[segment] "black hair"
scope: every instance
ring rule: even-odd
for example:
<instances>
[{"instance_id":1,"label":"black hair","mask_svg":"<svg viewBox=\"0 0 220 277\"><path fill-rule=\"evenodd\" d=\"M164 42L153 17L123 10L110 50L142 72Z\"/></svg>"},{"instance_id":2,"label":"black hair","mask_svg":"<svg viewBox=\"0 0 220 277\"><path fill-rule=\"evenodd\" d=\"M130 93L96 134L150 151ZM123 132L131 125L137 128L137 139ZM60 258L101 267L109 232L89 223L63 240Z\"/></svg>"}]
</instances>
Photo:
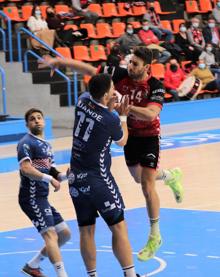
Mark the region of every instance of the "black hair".
<instances>
[{"instance_id":1,"label":"black hair","mask_svg":"<svg viewBox=\"0 0 220 277\"><path fill-rule=\"evenodd\" d=\"M151 50L143 46L139 46L134 49L134 55L141 59L144 63L144 65L149 64L151 64L153 59L153 54Z\"/></svg>"},{"instance_id":2,"label":"black hair","mask_svg":"<svg viewBox=\"0 0 220 277\"><path fill-rule=\"evenodd\" d=\"M43 117L44 117L43 112L40 110L36 108L32 108L30 109L26 112L24 118L25 116L25 120L27 124L30 115L37 112L38 114L39 112L42 116Z\"/></svg>"},{"instance_id":3,"label":"black hair","mask_svg":"<svg viewBox=\"0 0 220 277\"><path fill-rule=\"evenodd\" d=\"M112 78L111 80L111 75L106 73L103 73L95 75L90 79L89 84L89 91L91 95L94 99L101 99L104 95L106 93L110 90L111 86Z\"/></svg>"}]
</instances>

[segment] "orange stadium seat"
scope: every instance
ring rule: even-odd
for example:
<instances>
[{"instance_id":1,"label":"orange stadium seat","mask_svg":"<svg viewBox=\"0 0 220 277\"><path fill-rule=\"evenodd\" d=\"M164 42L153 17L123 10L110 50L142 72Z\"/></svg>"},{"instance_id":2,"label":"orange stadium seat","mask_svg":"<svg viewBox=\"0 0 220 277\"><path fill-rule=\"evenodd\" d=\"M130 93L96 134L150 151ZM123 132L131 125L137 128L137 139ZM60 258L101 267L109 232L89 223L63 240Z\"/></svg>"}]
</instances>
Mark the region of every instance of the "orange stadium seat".
<instances>
[{"instance_id":1,"label":"orange stadium seat","mask_svg":"<svg viewBox=\"0 0 220 277\"><path fill-rule=\"evenodd\" d=\"M74 48L73 49L74 59L82 61L93 61L90 56L89 54L89 50L87 46L80 45L76 45L72 47Z\"/></svg>"},{"instance_id":2,"label":"orange stadium seat","mask_svg":"<svg viewBox=\"0 0 220 277\"><path fill-rule=\"evenodd\" d=\"M71 53L70 48L66 47L58 47L54 49L63 56L63 57L72 59L72 57Z\"/></svg>"},{"instance_id":3,"label":"orange stadium seat","mask_svg":"<svg viewBox=\"0 0 220 277\"><path fill-rule=\"evenodd\" d=\"M48 5L40 5L40 9L42 14L42 17L45 18L47 17L46 13L46 9L50 6Z\"/></svg>"},{"instance_id":4,"label":"orange stadium seat","mask_svg":"<svg viewBox=\"0 0 220 277\"><path fill-rule=\"evenodd\" d=\"M103 17L103 15L102 8L100 4L90 4L88 7L89 11L97 13L99 16L99 17Z\"/></svg>"},{"instance_id":5,"label":"orange stadium seat","mask_svg":"<svg viewBox=\"0 0 220 277\"><path fill-rule=\"evenodd\" d=\"M201 11L199 8L197 1L193 0L186 0L185 3L186 8L186 12L189 14L198 13L205 13L208 11Z\"/></svg>"},{"instance_id":6,"label":"orange stadium seat","mask_svg":"<svg viewBox=\"0 0 220 277\"><path fill-rule=\"evenodd\" d=\"M172 23L168 20L161 20L161 24L164 29L167 29L173 32L171 24Z\"/></svg>"},{"instance_id":7,"label":"orange stadium seat","mask_svg":"<svg viewBox=\"0 0 220 277\"><path fill-rule=\"evenodd\" d=\"M205 12L209 12L213 10L211 0L199 0L200 10L201 11Z\"/></svg>"},{"instance_id":8,"label":"orange stadium seat","mask_svg":"<svg viewBox=\"0 0 220 277\"><path fill-rule=\"evenodd\" d=\"M165 69L163 64L159 63L154 63L156 64L151 64L151 72L152 76L158 79L164 79Z\"/></svg>"},{"instance_id":9,"label":"orange stadium seat","mask_svg":"<svg viewBox=\"0 0 220 277\"><path fill-rule=\"evenodd\" d=\"M90 49L91 57L94 61L105 60L107 60L107 55L106 57L105 49L103 45L90 45Z\"/></svg>"},{"instance_id":10,"label":"orange stadium seat","mask_svg":"<svg viewBox=\"0 0 220 277\"><path fill-rule=\"evenodd\" d=\"M19 14L18 9L16 6L12 6L8 7L3 7L3 11L12 21L23 22L21 21L26 21L26 19L21 18Z\"/></svg>"},{"instance_id":11,"label":"orange stadium seat","mask_svg":"<svg viewBox=\"0 0 220 277\"><path fill-rule=\"evenodd\" d=\"M162 11L161 8L160 3L157 1L154 2L154 7L157 14L161 15L172 14L176 13L176 11Z\"/></svg>"},{"instance_id":12,"label":"orange stadium seat","mask_svg":"<svg viewBox=\"0 0 220 277\"><path fill-rule=\"evenodd\" d=\"M103 12L103 17L118 17L119 15L117 11L116 5L113 3L104 3L102 4Z\"/></svg>"},{"instance_id":13,"label":"orange stadium seat","mask_svg":"<svg viewBox=\"0 0 220 277\"><path fill-rule=\"evenodd\" d=\"M179 32L179 28L180 24L185 23L185 20L183 19L174 19L172 20L173 30L174 35L175 34Z\"/></svg>"},{"instance_id":14,"label":"orange stadium seat","mask_svg":"<svg viewBox=\"0 0 220 277\"><path fill-rule=\"evenodd\" d=\"M124 6L125 8L125 3L119 3L117 4L118 8L118 13L120 17L132 16L133 14L131 8L128 10L125 9Z\"/></svg>"},{"instance_id":15,"label":"orange stadium seat","mask_svg":"<svg viewBox=\"0 0 220 277\"><path fill-rule=\"evenodd\" d=\"M97 23L96 26L97 38L101 39L102 38L112 38L114 37L112 32L111 30L111 26L107 23L99 22L101 23Z\"/></svg>"},{"instance_id":16,"label":"orange stadium seat","mask_svg":"<svg viewBox=\"0 0 220 277\"><path fill-rule=\"evenodd\" d=\"M126 26L124 22L112 22L112 26L113 34L114 37L118 37L125 33L125 28Z\"/></svg>"},{"instance_id":17,"label":"orange stadium seat","mask_svg":"<svg viewBox=\"0 0 220 277\"><path fill-rule=\"evenodd\" d=\"M135 22L130 22L128 23L132 24L133 28L137 29L142 27L141 23L138 21L133 21Z\"/></svg>"},{"instance_id":18,"label":"orange stadium seat","mask_svg":"<svg viewBox=\"0 0 220 277\"><path fill-rule=\"evenodd\" d=\"M134 16L139 16L144 15L147 11L145 6L135 6L135 4L132 8L132 12Z\"/></svg>"},{"instance_id":19,"label":"orange stadium seat","mask_svg":"<svg viewBox=\"0 0 220 277\"><path fill-rule=\"evenodd\" d=\"M22 15L23 19L28 20L29 18L32 14L33 5L24 5L21 7Z\"/></svg>"},{"instance_id":20,"label":"orange stadium seat","mask_svg":"<svg viewBox=\"0 0 220 277\"><path fill-rule=\"evenodd\" d=\"M93 24L89 23L82 23L81 25L80 23L80 28L84 28L87 29L89 39L90 38L98 38L96 32L96 30Z\"/></svg>"},{"instance_id":21,"label":"orange stadium seat","mask_svg":"<svg viewBox=\"0 0 220 277\"><path fill-rule=\"evenodd\" d=\"M68 6L66 5L55 5L55 12L58 13L69 13L69 11L70 11Z\"/></svg>"}]
</instances>

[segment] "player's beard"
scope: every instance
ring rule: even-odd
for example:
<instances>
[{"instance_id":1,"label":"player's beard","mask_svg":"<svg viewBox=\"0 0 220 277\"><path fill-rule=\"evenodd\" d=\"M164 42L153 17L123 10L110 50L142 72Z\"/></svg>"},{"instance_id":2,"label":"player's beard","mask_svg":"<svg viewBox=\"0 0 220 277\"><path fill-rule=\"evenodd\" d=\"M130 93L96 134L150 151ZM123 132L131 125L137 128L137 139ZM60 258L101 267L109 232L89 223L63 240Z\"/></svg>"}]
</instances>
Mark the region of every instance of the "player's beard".
<instances>
[{"instance_id":1,"label":"player's beard","mask_svg":"<svg viewBox=\"0 0 220 277\"><path fill-rule=\"evenodd\" d=\"M43 128L39 126L36 126L34 127L30 130L33 135L38 136L42 136L43 134Z\"/></svg>"},{"instance_id":2,"label":"player's beard","mask_svg":"<svg viewBox=\"0 0 220 277\"><path fill-rule=\"evenodd\" d=\"M143 79L145 74L145 70L141 71L143 72L136 73L136 74L131 72L130 70L129 72L129 77L134 80L142 80Z\"/></svg>"}]
</instances>

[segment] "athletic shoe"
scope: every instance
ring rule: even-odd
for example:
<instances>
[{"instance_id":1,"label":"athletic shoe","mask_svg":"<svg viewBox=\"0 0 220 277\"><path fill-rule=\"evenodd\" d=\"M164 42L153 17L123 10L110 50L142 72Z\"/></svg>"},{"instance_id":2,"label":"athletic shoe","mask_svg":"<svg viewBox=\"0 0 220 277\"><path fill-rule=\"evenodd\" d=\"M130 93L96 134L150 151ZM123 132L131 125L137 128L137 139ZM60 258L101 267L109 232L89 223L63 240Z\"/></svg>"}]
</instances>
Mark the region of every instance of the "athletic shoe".
<instances>
[{"instance_id":1,"label":"athletic shoe","mask_svg":"<svg viewBox=\"0 0 220 277\"><path fill-rule=\"evenodd\" d=\"M182 172L180 168L173 168L175 169L170 169L169 171L171 174L171 179L167 181L165 181L165 184L169 186L172 190L175 197L175 199L177 203L181 203L183 199L183 194L184 194L183 190L182 181Z\"/></svg>"},{"instance_id":2,"label":"athletic shoe","mask_svg":"<svg viewBox=\"0 0 220 277\"><path fill-rule=\"evenodd\" d=\"M162 244L162 240L160 235L156 235L158 236L150 236L147 243L143 249L139 252L137 256L139 261L146 261L154 257L155 255L155 254Z\"/></svg>"},{"instance_id":3,"label":"athletic shoe","mask_svg":"<svg viewBox=\"0 0 220 277\"><path fill-rule=\"evenodd\" d=\"M22 268L22 272L28 276L37 277L48 277L42 273L40 268L32 268L27 264Z\"/></svg>"}]
</instances>

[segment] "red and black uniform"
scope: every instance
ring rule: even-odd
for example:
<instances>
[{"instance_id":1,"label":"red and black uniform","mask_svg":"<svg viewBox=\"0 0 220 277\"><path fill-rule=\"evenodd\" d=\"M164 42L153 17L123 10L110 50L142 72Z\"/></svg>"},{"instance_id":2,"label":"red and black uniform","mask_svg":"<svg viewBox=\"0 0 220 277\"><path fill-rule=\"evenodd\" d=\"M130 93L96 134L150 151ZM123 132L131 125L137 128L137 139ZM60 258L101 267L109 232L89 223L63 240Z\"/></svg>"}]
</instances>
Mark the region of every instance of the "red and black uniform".
<instances>
[{"instance_id":1,"label":"red and black uniform","mask_svg":"<svg viewBox=\"0 0 220 277\"><path fill-rule=\"evenodd\" d=\"M159 148L160 126L160 119L158 115L153 121L140 120L130 113L127 120L129 135L128 141L124 149L125 151L125 156L127 165L130 166L135 165L139 163L143 166L154 168L157 168L159 156ZM162 109L165 91L163 85L160 81L155 78L150 76L145 80L137 82L130 78L128 74L127 70L121 68L116 70L120 71L120 76L115 83L115 87L117 91L123 95L129 95L129 102L133 105L139 107L146 107L152 105L157 105ZM113 81L116 79L113 73ZM104 67L101 71L105 71ZM117 72L114 70L111 72Z\"/></svg>"}]
</instances>

